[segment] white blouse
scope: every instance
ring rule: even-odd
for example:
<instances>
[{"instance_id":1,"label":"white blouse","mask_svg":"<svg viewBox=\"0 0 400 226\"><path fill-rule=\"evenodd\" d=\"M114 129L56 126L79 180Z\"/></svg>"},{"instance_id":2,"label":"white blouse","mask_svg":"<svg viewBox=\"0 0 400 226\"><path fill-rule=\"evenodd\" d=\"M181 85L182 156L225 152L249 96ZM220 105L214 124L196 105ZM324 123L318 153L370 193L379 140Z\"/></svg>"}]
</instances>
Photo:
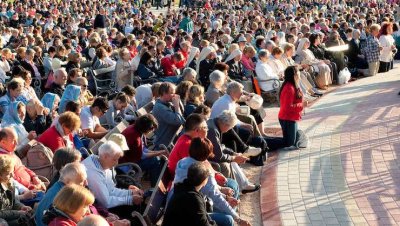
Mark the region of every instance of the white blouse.
<instances>
[{"instance_id":1,"label":"white blouse","mask_svg":"<svg viewBox=\"0 0 400 226\"><path fill-rule=\"evenodd\" d=\"M394 38L390 35L382 35L379 39L380 46L384 48L381 50L380 61L387 62L389 62L393 60L393 53L391 47L395 42Z\"/></svg>"}]
</instances>

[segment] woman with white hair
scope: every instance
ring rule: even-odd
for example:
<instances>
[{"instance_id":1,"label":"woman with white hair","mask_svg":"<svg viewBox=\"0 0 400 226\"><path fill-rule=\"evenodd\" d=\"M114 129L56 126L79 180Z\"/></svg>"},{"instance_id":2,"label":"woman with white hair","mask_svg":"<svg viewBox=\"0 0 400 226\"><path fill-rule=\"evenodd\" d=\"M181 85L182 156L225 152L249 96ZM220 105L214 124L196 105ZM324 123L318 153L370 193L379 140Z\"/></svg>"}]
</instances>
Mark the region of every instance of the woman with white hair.
<instances>
[{"instance_id":1,"label":"woman with white hair","mask_svg":"<svg viewBox=\"0 0 400 226\"><path fill-rule=\"evenodd\" d=\"M217 62L216 53L215 49L213 47L209 46L204 48L201 50L197 63L196 71L199 76L199 79L201 83L204 87L208 87L209 83L209 76L213 70L214 67Z\"/></svg>"},{"instance_id":2,"label":"woman with white hair","mask_svg":"<svg viewBox=\"0 0 400 226\"><path fill-rule=\"evenodd\" d=\"M257 62L255 70L257 78L258 79L261 90L265 91L269 91L274 89L274 87L273 87L275 79L279 80L279 76L275 73L269 64L267 63L269 59L267 50L261 49L258 55L258 62Z\"/></svg>"},{"instance_id":3,"label":"woman with white hair","mask_svg":"<svg viewBox=\"0 0 400 226\"><path fill-rule=\"evenodd\" d=\"M223 95L223 91L222 91L225 81L225 77L226 77L224 73L218 70L214 70L210 75L210 81L211 83L208 88L206 93L205 94L205 104L210 107L212 107L213 103L221 96Z\"/></svg>"},{"instance_id":4,"label":"woman with white hair","mask_svg":"<svg viewBox=\"0 0 400 226\"><path fill-rule=\"evenodd\" d=\"M296 52L297 61L302 64L306 64L312 66L315 71L318 72L318 76L316 77L315 82L318 87L319 88L325 90L327 89L328 85L332 84L332 80L330 75L331 71L328 65L322 60L318 60L310 50L308 49L310 45L310 41L306 38L302 38L299 42Z\"/></svg>"}]
</instances>

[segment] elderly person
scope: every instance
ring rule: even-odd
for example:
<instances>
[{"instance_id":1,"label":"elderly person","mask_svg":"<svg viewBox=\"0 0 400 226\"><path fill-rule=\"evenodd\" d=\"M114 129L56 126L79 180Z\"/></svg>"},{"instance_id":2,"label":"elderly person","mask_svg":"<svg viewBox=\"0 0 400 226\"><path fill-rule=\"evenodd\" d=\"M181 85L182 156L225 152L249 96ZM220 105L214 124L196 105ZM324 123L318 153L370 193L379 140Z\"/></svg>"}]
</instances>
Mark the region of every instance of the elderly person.
<instances>
[{"instance_id":1,"label":"elderly person","mask_svg":"<svg viewBox=\"0 0 400 226\"><path fill-rule=\"evenodd\" d=\"M68 75L65 69L63 68L58 68L54 73L54 80L49 89L49 92L56 94L60 97L62 96L65 89L65 86L67 81Z\"/></svg>"},{"instance_id":2,"label":"elderly person","mask_svg":"<svg viewBox=\"0 0 400 226\"><path fill-rule=\"evenodd\" d=\"M219 163L223 172L226 177L232 174L238 183L240 191L243 193L253 192L260 189L260 185L256 185L249 182L247 178L238 164L242 164L248 160L248 156L252 154L250 150L245 154L235 152L231 149L224 146L222 142L222 135L233 129L236 123L237 119L236 115L229 111L225 110L216 118L207 120L208 130L207 138L212 142L214 148L213 152L214 156L209 159L218 163Z\"/></svg>"},{"instance_id":3,"label":"elderly person","mask_svg":"<svg viewBox=\"0 0 400 226\"><path fill-rule=\"evenodd\" d=\"M160 97L157 99L155 104L153 108L153 114L159 123L159 126L155 132L156 137L154 142L156 149L162 144L166 146L169 146L179 131L180 127L184 124L184 118L180 106L180 96L175 94L175 86L171 83L165 82L160 85L159 89L159 93Z\"/></svg>"},{"instance_id":4,"label":"elderly person","mask_svg":"<svg viewBox=\"0 0 400 226\"><path fill-rule=\"evenodd\" d=\"M117 79L118 83L118 90L120 90L126 85L131 83L131 77L133 73L134 69L132 66L130 59L130 53L128 49L126 48L122 48L119 52L119 59L117 62L115 72L115 78Z\"/></svg>"},{"instance_id":5,"label":"elderly person","mask_svg":"<svg viewBox=\"0 0 400 226\"><path fill-rule=\"evenodd\" d=\"M208 88L206 93L205 94L205 104L210 107L224 94L223 90L226 79L226 76L222 71L218 70L214 70L210 75L210 81L211 83Z\"/></svg>"},{"instance_id":6,"label":"elderly person","mask_svg":"<svg viewBox=\"0 0 400 226\"><path fill-rule=\"evenodd\" d=\"M15 153L17 141L18 137L13 128L7 127L0 130L0 155L5 155L9 156L13 159L14 165L13 178L18 182L30 190L46 190L45 184L43 183L33 171L24 166L21 160Z\"/></svg>"},{"instance_id":7,"label":"elderly person","mask_svg":"<svg viewBox=\"0 0 400 226\"><path fill-rule=\"evenodd\" d=\"M282 63L281 59L283 52L284 52L282 48L278 47L274 47L272 50L271 54L268 61L267 62L270 66L274 74L279 76L279 78L283 78L284 69L285 69L283 64Z\"/></svg>"},{"instance_id":8,"label":"elderly person","mask_svg":"<svg viewBox=\"0 0 400 226\"><path fill-rule=\"evenodd\" d=\"M361 33L359 29L354 29L352 33L352 38L348 44L349 45L349 49L347 50L346 54L348 58L349 67L351 68L354 67L358 69L367 69L368 65L366 61L364 56L361 51L360 38Z\"/></svg>"},{"instance_id":9,"label":"elderly person","mask_svg":"<svg viewBox=\"0 0 400 226\"><path fill-rule=\"evenodd\" d=\"M379 69L379 66L381 51L384 48L380 45L378 37L380 28L380 25L376 24L374 24L370 26L370 34L367 39L365 47L363 49L364 54L368 63L369 71L369 76L374 76L378 73Z\"/></svg>"},{"instance_id":10,"label":"elderly person","mask_svg":"<svg viewBox=\"0 0 400 226\"><path fill-rule=\"evenodd\" d=\"M70 101L78 102L80 98L81 92L81 87L76 85L70 84L65 89L65 91L64 91L60 101L58 112L60 114L64 112L65 112L65 108L66 104Z\"/></svg>"},{"instance_id":11,"label":"elderly person","mask_svg":"<svg viewBox=\"0 0 400 226\"><path fill-rule=\"evenodd\" d=\"M34 63L35 51L32 49L27 49L26 52L25 60L23 61L21 61L21 65L24 69L29 71L33 77L37 78L41 78L41 74L40 74L38 66Z\"/></svg>"},{"instance_id":12,"label":"elderly person","mask_svg":"<svg viewBox=\"0 0 400 226\"><path fill-rule=\"evenodd\" d=\"M178 79L177 84L178 84L184 81L190 81L194 84L198 84L199 83L196 78L197 76L197 74L195 70L191 68L185 68L182 73L181 77Z\"/></svg>"},{"instance_id":13,"label":"elderly person","mask_svg":"<svg viewBox=\"0 0 400 226\"><path fill-rule=\"evenodd\" d=\"M321 89L326 90L329 85L332 84L331 71L330 67L325 63L329 63L329 62L322 60L317 59L312 52L308 49L310 46L310 41L306 38L302 38L299 42L296 52L297 61L302 64L305 64L313 67L313 68L318 74L315 80L316 85Z\"/></svg>"},{"instance_id":14,"label":"elderly person","mask_svg":"<svg viewBox=\"0 0 400 226\"><path fill-rule=\"evenodd\" d=\"M279 80L280 78L271 67L269 63L268 64L269 59L267 50L260 50L258 54L258 62L257 62L255 70L257 78L258 79L260 88L264 91L269 91L274 89L273 84L274 86L274 82L273 80L269 81L265 81L268 80L273 79L277 79Z\"/></svg>"},{"instance_id":15,"label":"elderly person","mask_svg":"<svg viewBox=\"0 0 400 226\"><path fill-rule=\"evenodd\" d=\"M27 114L23 123L23 125L27 131L36 131L37 134L41 134L51 125L52 121L52 116L47 110L40 102L39 100L32 99L27 103L26 108L26 112Z\"/></svg>"},{"instance_id":16,"label":"elderly person","mask_svg":"<svg viewBox=\"0 0 400 226\"><path fill-rule=\"evenodd\" d=\"M98 155L92 155L85 159L82 163L85 166L88 177L88 187L93 193L98 203L111 212L113 212L121 217L125 215L125 218L131 218L131 211L137 208L131 208L135 205L141 204L143 200L143 191L132 185L130 185L128 189L120 189L116 187L114 178L115 173L113 168L118 164L118 160L123 156L123 152L117 144L111 141L107 141L98 148Z\"/></svg>"},{"instance_id":17,"label":"elderly person","mask_svg":"<svg viewBox=\"0 0 400 226\"><path fill-rule=\"evenodd\" d=\"M72 112L66 112L61 114L56 124L48 129L40 136L37 140L50 149L54 154L58 149L68 147L72 148L75 147L74 142L73 135L74 131L80 128L80 121L79 116Z\"/></svg>"},{"instance_id":18,"label":"elderly person","mask_svg":"<svg viewBox=\"0 0 400 226\"><path fill-rule=\"evenodd\" d=\"M228 76L232 79L238 81L240 81L247 80L247 78L245 76L243 69L243 65L241 61L242 57L242 51L241 51L238 49L236 49L226 58L225 63L230 66L229 67Z\"/></svg>"},{"instance_id":19,"label":"elderly person","mask_svg":"<svg viewBox=\"0 0 400 226\"><path fill-rule=\"evenodd\" d=\"M42 97L41 102L44 107L50 110L48 114L51 115L52 119L54 120L58 115L58 106L60 101L60 97L57 95L53 93L48 92Z\"/></svg>"},{"instance_id":20,"label":"elderly person","mask_svg":"<svg viewBox=\"0 0 400 226\"><path fill-rule=\"evenodd\" d=\"M42 220L44 214L52 205L54 199L59 192L64 186L74 184L83 186L87 186L87 176L85 167L80 163L75 161L65 165L59 172L59 180L55 182L53 186L47 191L43 198L40 202L35 212L35 221L37 226L43 226L45 225ZM76 151L77 155L80 153Z\"/></svg>"},{"instance_id":21,"label":"elderly person","mask_svg":"<svg viewBox=\"0 0 400 226\"><path fill-rule=\"evenodd\" d=\"M17 76L21 78L24 82L24 86L20 95L20 96L16 99L21 101L25 104L27 104L29 100L33 99L38 100L38 98L35 91L31 85L32 81L31 73L29 71L25 70L21 70L19 74Z\"/></svg>"},{"instance_id":22,"label":"elderly person","mask_svg":"<svg viewBox=\"0 0 400 226\"><path fill-rule=\"evenodd\" d=\"M197 60L200 54L200 52L199 48L195 47L191 47L190 52L188 58L186 62L185 68L191 68L195 70L197 67Z\"/></svg>"},{"instance_id":23,"label":"elderly person","mask_svg":"<svg viewBox=\"0 0 400 226\"><path fill-rule=\"evenodd\" d=\"M87 78L83 77L78 77L80 78L77 78L75 83L76 85L81 87L81 93L79 97L79 101L82 106L85 106L93 104L94 98L93 94L89 91L88 86L88 82Z\"/></svg>"}]
</instances>

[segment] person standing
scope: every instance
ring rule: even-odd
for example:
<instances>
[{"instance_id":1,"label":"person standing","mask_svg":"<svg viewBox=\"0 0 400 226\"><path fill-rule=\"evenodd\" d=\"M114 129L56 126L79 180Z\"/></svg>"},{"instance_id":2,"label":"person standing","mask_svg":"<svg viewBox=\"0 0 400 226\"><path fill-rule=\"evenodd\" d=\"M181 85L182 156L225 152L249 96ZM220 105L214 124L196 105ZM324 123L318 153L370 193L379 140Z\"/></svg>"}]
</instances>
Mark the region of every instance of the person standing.
<instances>
[{"instance_id":1,"label":"person standing","mask_svg":"<svg viewBox=\"0 0 400 226\"><path fill-rule=\"evenodd\" d=\"M368 63L369 71L369 76L373 76L377 74L379 69L380 57L382 48L380 45L378 38L377 38L379 33L380 27L381 26L377 24L373 24L370 28L370 35L367 39L366 43L366 47L364 49L364 53L366 57Z\"/></svg>"}]
</instances>

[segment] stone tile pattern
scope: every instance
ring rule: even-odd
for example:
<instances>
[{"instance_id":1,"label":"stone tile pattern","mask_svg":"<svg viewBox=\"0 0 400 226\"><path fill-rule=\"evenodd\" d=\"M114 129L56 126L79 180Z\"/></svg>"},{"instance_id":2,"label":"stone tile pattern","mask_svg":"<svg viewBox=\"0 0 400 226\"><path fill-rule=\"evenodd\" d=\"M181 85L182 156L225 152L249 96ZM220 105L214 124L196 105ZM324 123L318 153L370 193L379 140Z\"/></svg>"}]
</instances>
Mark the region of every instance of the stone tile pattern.
<instances>
[{"instance_id":1,"label":"stone tile pattern","mask_svg":"<svg viewBox=\"0 0 400 226\"><path fill-rule=\"evenodd\" d=\"M299 126L309 137L309 147L298 151L281 151L276 162L276 181L269 165L265 167L262 184L272 184L268 188L276 186L274 192L262 190L261 195L262 214L264 225L395 225L400 224L400 164L399 160L400 150L400 128L399 124L400 106L400 98L397 94L400 89L400 83L397 68L385 74L359 80L341 87L324 97L307 110Z\"/></svg>"}]
</instances>

